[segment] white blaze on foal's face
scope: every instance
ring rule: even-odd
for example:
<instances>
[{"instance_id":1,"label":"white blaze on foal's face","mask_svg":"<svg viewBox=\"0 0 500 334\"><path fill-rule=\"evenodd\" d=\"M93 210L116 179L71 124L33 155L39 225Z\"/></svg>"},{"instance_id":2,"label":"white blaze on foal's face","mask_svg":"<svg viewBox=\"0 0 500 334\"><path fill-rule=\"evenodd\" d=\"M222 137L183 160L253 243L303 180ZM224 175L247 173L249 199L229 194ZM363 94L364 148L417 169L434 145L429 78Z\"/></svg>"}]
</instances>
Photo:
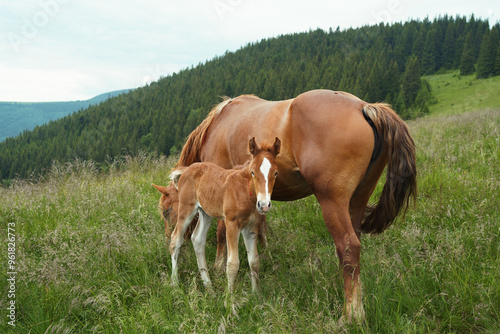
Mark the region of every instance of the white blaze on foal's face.
<instances>
[{"instance_id":1,"label":"white blaze on foal's face","mask_svg":"<svg viewBox=\"0 0 500 334\"><path fill-rule=\"evenodd\" d=\"M277 174L277 166L275 160L276 156L279 154L281 147L281 141L277 136L273 145L268 147L259 147L255 141L255 137L252 137L249 141L249 152L253 157L250 168L253 180L255 190L257 194L257 200L256 207L260 214L264 214L268 212L271 206L271 195Z\"/></svg>"},{"instance_id":2,"label":"white blaze on foal's face","mask_svg":"<svg viewBox=\"0 0 500 334\"><path fill-rule=\"evenodd\" d=\"M264 158L260 167L259 170L262 174L264 178L265 186L265 193L259 192L257 194L257 208L260 213L267 213L271 206L271 194L269 188L269 182L271 178L270 174L272 165L268 159Z\"/></svg>"}]
</instances>

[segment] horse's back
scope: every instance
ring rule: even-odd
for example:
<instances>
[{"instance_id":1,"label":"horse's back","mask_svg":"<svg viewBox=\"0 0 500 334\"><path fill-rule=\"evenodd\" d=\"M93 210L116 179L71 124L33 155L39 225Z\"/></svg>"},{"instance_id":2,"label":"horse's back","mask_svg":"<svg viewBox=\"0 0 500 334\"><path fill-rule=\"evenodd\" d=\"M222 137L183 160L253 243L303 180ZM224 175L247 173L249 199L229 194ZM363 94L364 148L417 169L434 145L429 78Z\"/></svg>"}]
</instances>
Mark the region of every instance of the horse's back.
<instances>
[{"instance_id":1,"label":"horse's back","mask_svg":"<svg viewBox=\"0 0 500 334\"><path fill-rule=\"evenodd\" d=\"M365 120L361 109L368 103L347 92L326 90L313 90L301 94L296 97L291 105L292 113L292 121L298 122L302 119L310 121L317 120L325 125L333 128L344 125L338 119L352 119ZM335 123L325 124L324 119L326 119ZM307 126L307 124L300 124L303 126Z\"/></svg>"}]
</instances>

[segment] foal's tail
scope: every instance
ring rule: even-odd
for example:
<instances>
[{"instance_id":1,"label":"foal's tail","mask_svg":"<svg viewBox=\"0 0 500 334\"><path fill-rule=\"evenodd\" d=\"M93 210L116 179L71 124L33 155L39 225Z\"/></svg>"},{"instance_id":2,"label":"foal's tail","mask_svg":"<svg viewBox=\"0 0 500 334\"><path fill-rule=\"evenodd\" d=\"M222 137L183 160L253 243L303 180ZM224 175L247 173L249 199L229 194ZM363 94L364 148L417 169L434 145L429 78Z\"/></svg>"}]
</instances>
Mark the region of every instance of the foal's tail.
<instances>
[{"instance_id":1,"label":"foal's tail","mask_svg":"<svg viewBox=\"0 0 500 334\"><path fill-rule=\"evenodd\" d=\"M386 181L380 198L377 204L367 208L366 215L361 227L362 233L372 233L377 234L383 232L391 225L402 209L405 214L411 198L415 201L417 194L415 145L408 128L405 122L386 104L377 103L366 105L362 111L365 117L371 121L377 134L377 139L382 146L382 150L387 153L388 159Z\"/></svg>"},{"instance_id":2,"label":"foal's tail","mask_svg":"<svg viewBox=\"0 0 500 334\"><path fill-rule=\"evenodd\" d=\"M178 188L179 180L181 176L187 168L188 167L176 167L170 174L170 178L171 180L174 184L176 189L178 190Z\"/></svg>"}]
</instances>

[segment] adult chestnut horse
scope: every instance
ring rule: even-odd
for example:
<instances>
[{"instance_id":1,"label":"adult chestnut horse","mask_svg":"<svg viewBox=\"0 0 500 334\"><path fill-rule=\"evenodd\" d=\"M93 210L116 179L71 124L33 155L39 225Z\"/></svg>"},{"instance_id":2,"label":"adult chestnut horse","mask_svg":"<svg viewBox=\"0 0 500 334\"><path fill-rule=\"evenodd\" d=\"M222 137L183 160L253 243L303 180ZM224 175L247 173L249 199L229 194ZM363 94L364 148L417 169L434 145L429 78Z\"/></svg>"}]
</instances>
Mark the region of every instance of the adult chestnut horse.
<instances>
[{"instance_id":1,"label":"adult chestnut horse","mask_svg":"<svg viewBox=\"0 0 500 334\"><path fill-rule=\"evenodd\" d=\"M282 141L281 152L276 161L279 171L272 196L274 200L289 201L313 195L318 199L326 226L334 240L343 273L345 294L344 315L349 321L364 319L360 274L360 233L380 233L389 227L401 211L407 208L411 197L416 198L416 176L415 147L407 126L387 104L370 104L348 93L325 90L314 90L302 94L293 99L273 102L247 95L225 100L211 111L207 117L188 137L177 166L188 166L195 162L208 161L229 169L250 159L246 144L253 135L258 142L271 142L277 135ZM366 206L386 165L387 169L386 182L378 203L370 207ZM218 236L224 235L219 231Z\"/></svg>"}]
</instances>

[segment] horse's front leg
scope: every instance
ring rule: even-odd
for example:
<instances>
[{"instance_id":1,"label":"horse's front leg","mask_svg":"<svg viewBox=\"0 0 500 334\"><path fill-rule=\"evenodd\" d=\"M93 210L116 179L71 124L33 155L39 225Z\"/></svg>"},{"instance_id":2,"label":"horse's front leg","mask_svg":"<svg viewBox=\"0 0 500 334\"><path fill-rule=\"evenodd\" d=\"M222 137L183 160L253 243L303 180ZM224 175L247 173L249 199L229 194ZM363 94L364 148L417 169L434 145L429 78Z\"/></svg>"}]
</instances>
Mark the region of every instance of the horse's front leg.
<instances>
[{"instance_id":1,"label":"horse's front leg","mask_svg":"<svg viewBox=\"0 0 500 334\"><path fill-rule=\"evenodd\" d=\"M260 292L259 267L259 256L257 246L257 236L259 232L259 221L255 224L249 224L242 229L242 233L247 251L248 260L251 271L252 291L255 292Z\"/></svg>"},{"instance_id":2,"label":"horse's front leg","mask_svg":"<svg viewBox=\"0 0 500 334\"><path fill-rule=\"evenodd\" d=\"M205 249L207 234L209 229L211 225L212 218L208 215L201 209L199 209L199 220L197 225L191 237L192 243L196 254L197 260L198 265L203 282L206 287L211 288L211 283L206 262L205 253Z\"/></svg>"},{"instance_id":3,"label":"horse's front leg","mask_svg":"<svg viewBox=\"0 0 500 334\"><path fill-rule=\"evenodd\" d=\"M228 289L229 293L234 292L234 285L235 281L239 268L239 261L238 246L240 231L236 221L230 221L226 220L226 230L227 252L227 257L226 272L228 280Z\"/></svg>"},{"instance_id":4,"label":"horse's front leg","mask_svg":"<svg viewBox=\"0 0 500 334\"><path fill-rule=\"evenodd\" d=\"M257 222L258 228L258 240L263 248L267 248L268 244L267 237L267 225L266 216L264 215L263 214L260 218L260 222Z\"/></svg>"}]
</instances>

